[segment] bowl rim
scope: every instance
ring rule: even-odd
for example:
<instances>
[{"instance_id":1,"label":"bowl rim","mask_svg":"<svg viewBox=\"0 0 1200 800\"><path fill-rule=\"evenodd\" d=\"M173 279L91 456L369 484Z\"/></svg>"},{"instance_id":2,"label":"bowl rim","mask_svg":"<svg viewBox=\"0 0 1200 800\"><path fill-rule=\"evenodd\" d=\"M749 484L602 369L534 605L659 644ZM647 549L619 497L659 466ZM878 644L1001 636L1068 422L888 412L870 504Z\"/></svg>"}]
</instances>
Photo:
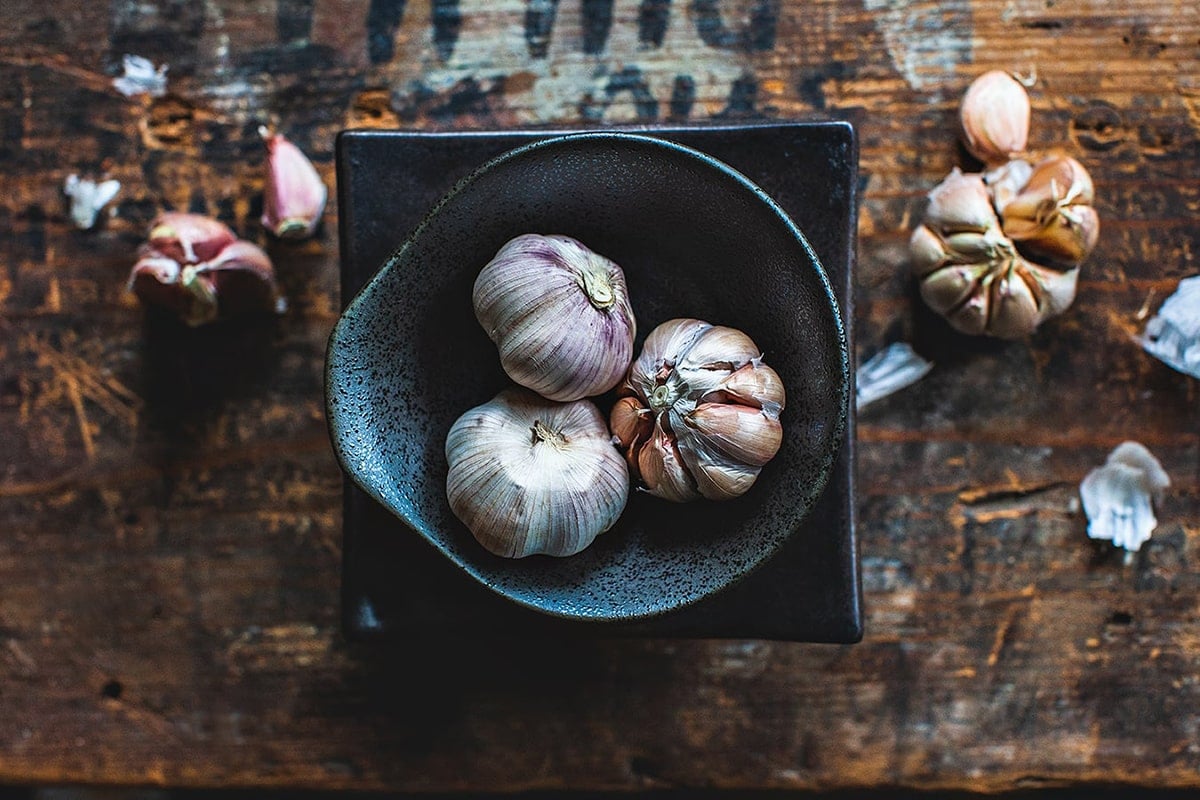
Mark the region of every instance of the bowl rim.
<instances>
[{"instance_id":1,"label":"bowl rim","mask_svg":"<svg viewBox=\"0 0 1200 800\"><path fill-rule=\"evenodd\" d=\"M806 498L807 508L801 520L807 519L826 488L837 456L850 411L851 370L846 324L826 269L805 235L786 211L765 191L744 174L719 159L700 150L650 133L609 130L587 130L556 133L519 145L486 161L459 180L435 203L400 244L385 257L380 267L342 310L328 337L324 373L326 422L332 448L341 469L362 490L420 536L439 553L478 582L506 600L546 616L593 624L636 622L651 619L691 606L744 580L774 556L794 532L795 528L765 546L753 564L722 584L676 603L640 612L601 614L588 610L575 612L538 604L494 585L487 576L436 538L423 533L422 526L397 509L354 467L352 455L343 448L331 393L335 344L342 339L343 328L373 289L397 263L446 205L465 191L484 174L531 151L561 146L572 140L604 142L625 141L674 152L704 163L750 191L784 226L807 255L816 274L826 304L830 308L837 340L839 385L838 390L838 413L829 430L818 476Z\"/></svg>"}]
</instances>

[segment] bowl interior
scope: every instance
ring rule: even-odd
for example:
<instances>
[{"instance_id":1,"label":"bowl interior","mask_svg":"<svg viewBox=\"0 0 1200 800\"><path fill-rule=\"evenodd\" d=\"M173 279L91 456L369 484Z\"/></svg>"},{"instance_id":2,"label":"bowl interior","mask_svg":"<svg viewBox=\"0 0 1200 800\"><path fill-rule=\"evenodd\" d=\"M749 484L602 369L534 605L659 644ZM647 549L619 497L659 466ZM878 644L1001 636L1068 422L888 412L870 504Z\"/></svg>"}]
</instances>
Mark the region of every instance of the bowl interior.
<instances>
[{"instance_id":1,"label":"bowl interior","mask_svg":"<svg viewBox=\"0 0 1200 800\"><path fill-rule=\"evenodd\" d=\"M327 363L327 403L332 441L342 466L354 481L478 581L516 602L557 616L594 620L643 618L689 604L735 582L769 557L807 516L828 478L848 404L848 357L841 322L827 278L802 235L775 204L745 178L708 156L674 143L629 133L567 135L521 147L490 162L453 190L430 214L344 312L331 337ZM623 266L638 324L637 351L651 329L668 318L690 316L742 329L754 339L788 390L781 449L746 496L727 502L677 505L634 492L621 520L580 555L562 559L539 556L513 561L488 554L452 514L445 496L445 436L462 412L489 399L508 384L492 344L474 318L470 295L477 272L508 239L527 231L570 235ZM601 397L597 403L606 414L612 397Z\"/></svg>"}]
</instances>

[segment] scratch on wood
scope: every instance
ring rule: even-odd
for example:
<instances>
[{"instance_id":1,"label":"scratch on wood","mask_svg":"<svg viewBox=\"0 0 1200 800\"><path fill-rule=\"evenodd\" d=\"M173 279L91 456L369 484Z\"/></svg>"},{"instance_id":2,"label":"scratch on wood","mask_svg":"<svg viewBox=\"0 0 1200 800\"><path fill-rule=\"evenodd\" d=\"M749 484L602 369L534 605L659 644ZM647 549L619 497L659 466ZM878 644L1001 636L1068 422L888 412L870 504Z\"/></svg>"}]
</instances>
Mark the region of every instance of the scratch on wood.
<instances>
[{"instance_id":1,"label":"scratch on wood","mask_svg":"<svg viewBox=\"0 0 1200 800\"><path fill-rule=\"evenodd\" d=\"M24 677L31 677L38 672L38 666L36 662L16 639L9 638L5 643L5 647L18 671L18 674Z\"/></svg>"},{"instance_id":2,"label":"scratch on wood","mask_svg":"<svg viewBox=\"0 0 1200 800\"><path fill-rule=\"evenodd\" d=\"M143 405L141 397L114 377L105 373L82 357L58 348L45 339L29 335L24 342L24 349L35 355L39 365L50 369L54 375L54 380L74 402L73 392L78 392L81 401L85 398L104 410L107 414L129 429L136 429ZM77 406L77 414L83 418L82 412Z\"/></svg>"},{"instance_id":3,"label":"scratch on wood","mask_svg":"<svg viewBox=\"0 0 1200 800\"><path fill-rule=\"evenodd\" d=\"M1045 482L1023 485L1017 482L1002 486L986 486L967 489L958 493L958 500L966 505L978 505L995 502L1022 498L1068 486L1068 482L1060 481Z\"/></svg>"}]
</instances>

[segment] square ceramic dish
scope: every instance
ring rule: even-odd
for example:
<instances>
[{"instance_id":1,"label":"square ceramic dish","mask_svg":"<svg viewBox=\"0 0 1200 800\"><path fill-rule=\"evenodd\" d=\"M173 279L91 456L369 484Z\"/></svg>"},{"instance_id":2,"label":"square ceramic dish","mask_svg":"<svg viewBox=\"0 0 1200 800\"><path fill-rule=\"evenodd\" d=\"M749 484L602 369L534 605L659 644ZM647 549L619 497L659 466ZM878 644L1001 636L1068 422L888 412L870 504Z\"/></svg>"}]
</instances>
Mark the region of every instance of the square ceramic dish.
<instances>
[{"instance_id":1,"label":"square ceramic dish","mask_svg":"<svg viewBox=\"0 0 1200 800\"><path fill-rule=\"evenodd\" d=\"M357 487L348 483L346 496L344 598L346 629L352 638L433 633L468 636L482 631L654 635L755 637L821 641L855 641L861 634L856 550L853 531L851 422L847 427L826 489L803 524L802 534L789 537L780 551L747 578L688 607L635 622L595 624L558 619L520 607L473 580ZM350 131L339 139L338 164L344 299L352 298L406 235L455 183L491 158L520 146L554 136L556 132L437 134ZM843 122L640 131L693 148L724 162L760 185L796 221L827 271L836 297L847 320L854 223L856 153L852 129Z\"/></svg>"}]
</instances>

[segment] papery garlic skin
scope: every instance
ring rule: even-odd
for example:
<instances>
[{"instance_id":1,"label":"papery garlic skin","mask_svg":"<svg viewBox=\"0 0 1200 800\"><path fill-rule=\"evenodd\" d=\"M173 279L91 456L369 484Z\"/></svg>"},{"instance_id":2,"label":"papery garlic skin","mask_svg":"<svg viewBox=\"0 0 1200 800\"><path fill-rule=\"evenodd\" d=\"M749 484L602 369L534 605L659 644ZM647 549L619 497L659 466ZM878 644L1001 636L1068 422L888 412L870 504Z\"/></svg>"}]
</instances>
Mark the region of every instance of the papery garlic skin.
<instances>
[{"instance_id":1,"label":"papery garlic skin","mask_svg":"<svg viewBox=\"0 0 1200 800\"><path fill-rule=\"evenodd\" d=\"M476 317L498 349L502 367L512 380L550 399L566 402L600 394L619 384L632 358L636 323L628 295L624 274L619 266L568 236L527 234L508 241L479 273L472 292Z\"/></svg>"},{"instance_id":2,"label":"papery garlic skin","mask_svg":"<svg viewBox=\"0 0 1200 800\"><path fill-rule=\"evenodd\" d=\"M451 427L444 447L448 463L447 496L452 510L484 548L502 557L519 558L537 554L565 557L580 552L616 523L627 502L629 488L627 464L613 446L604 418L594 404L584 399L565 404L547 400L528 390L514 387L463 414Z\"/></svg>"},{"instance_id":3,"label":"papery garlic skin","mask_svg":"<svg viewBox=\"0 0 1200 800\"><path fill-rule=\"evenodd\" d=\"M269 256L254 244L238 239L231 229L217 221L199 215L171 212L160 215L152 224L147 242L139 250L139 258L131 271L128 287L144 304L167 309L189 326L195 327L222 319L253 313L284 313L286 303L279 291Z\"/></svg>"},{"instance_id":4,"label":"papery garlic skin","mask_svg":"<svg viewBox=\"0 0 1200 800\"><path fill-rule=\"evenodd\" d=\"M1140 443L1128 441L1121 444L1110 453L1104 465L1089 472L1080 485L1080 495L1088 522L1088 536L1094 539L1111 540L1114 545L1132 552L1137 551L1150 537L1157 523L1152 504L1161 502L1162 494L1170 485L1170 479L1158 460Z\"/></svg>"},{"instance_id":5,"label":"papery garlic skin","mask_svg":"<svg viewBox=\"0 0 1200 800\"><path fill-rule=\"evenodd\" d=\"M274 235L283 239L303 239L313 235L321 220L327 199L327 190L313 164L297 146L280 133L272 133L261 127L259 131L268 150L267 169L264 184L264 206L261 221L264 227Z\"/></svg>"},{"instance_id":6,"label":"papery garlic skin","mask_svg":"<svg viewBox=\"0 0 1200 800\"><path fill-rule=\"evenodd\" d=\"M1146 351L1174 369L1200 380L1200 274L1180 280L1175 292L1165 300L1155 316L1148 321L1139 342Z\"/></svg>"},{"instance_id":7,"label":"papery garlic skin","mask_svg":"<svg viewBox=\"0 0 1200 800\"><path fill-rule=\"evenodd\" d=\"M70 215L73 223L81 230L88 230L94 227L100 210L116 197L122 185L116 180L106 180L99 183L89 179L81 179L75 174L69 174L64 183L64 192L70 199Z\"/></svg>"},{"instance_id":8,"label":"papery garlic skin","mask_svg":"<svg viewBox=\"0 0 1200 800\"><path fill-rule=\"evenodd\" d=\"M1030 125L1031 107L1028 95L1023 85L1007 72L992 70L981 75L974 80L963 97L960 110L960 118L966 146L969 152L990 167L997 166L1020 154L1026 148Z\"/></svg>"},{"instance_id":9,"label":"papery garlic skin","mask_svg":"<svg viewBox=\"0 0 1200 800\"><path fill-rule=\"evenodd\" d=\"M702 497L715 500L733 499L749 490L768 461L776 455L783 441L779 417L785 405L785 386L776 372L761 362L761 351L747 335L735 329L688 318L667 321L650 333L621 390L623 395L609 416L614 436L645 492L669 500L682 503Z\"/></svg>"}]
</instances>

